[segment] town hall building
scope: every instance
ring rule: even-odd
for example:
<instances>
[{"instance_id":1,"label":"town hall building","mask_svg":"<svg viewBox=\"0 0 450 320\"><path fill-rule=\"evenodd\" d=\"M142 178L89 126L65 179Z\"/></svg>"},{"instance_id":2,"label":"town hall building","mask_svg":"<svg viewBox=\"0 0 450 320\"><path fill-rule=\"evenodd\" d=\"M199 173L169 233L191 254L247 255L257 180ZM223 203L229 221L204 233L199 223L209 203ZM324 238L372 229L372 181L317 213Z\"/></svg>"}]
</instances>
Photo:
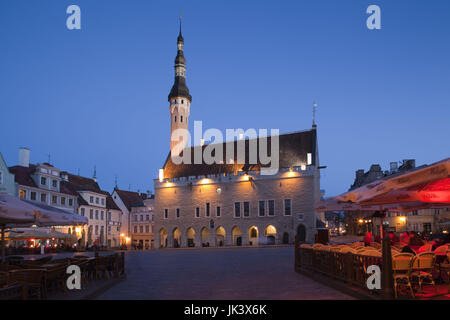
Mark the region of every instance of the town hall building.
<instances>
[{"instance_id":1,"label":"town hall building","mask_svg":"<svg viewBox=\"0 0 450 320\"><path fill-rule=\"evenodd\" d=\"M320 198L320 174L317 139L317 127L313 122L313 127L308 130L279 135L276 139L272 136L265 138L269 146L278 139L279 145L279 164L275 174L262 174L266 164L257 157L257 162L249 161L249 153L251 145L259 145L261 138L244 138L245 154L245 161L239 161L235 151L232 159L225 159L226 150L230 148L237 149L237 140L217 144L213 147L223 150L223 160L209 165L203 160L199 163L174 163L172 156L177 149L171 138L171 150L159 174L159 179L154 179L155 199L154 232L154 243L156 248L175 247L250 246L277 244L292 244L296 235L304 242L313 242L316 230L316 213L313 206ZM178 52L175 61L175 81L168 97L171 123L171 134L178 129L187 129L192 97L186 84L186 60L184 56L184 40L180 31L177 41ZM180 154L186 155L204 151L208 145L204 144L197 146L186 146Z\"/></svg>"}]
</instances>

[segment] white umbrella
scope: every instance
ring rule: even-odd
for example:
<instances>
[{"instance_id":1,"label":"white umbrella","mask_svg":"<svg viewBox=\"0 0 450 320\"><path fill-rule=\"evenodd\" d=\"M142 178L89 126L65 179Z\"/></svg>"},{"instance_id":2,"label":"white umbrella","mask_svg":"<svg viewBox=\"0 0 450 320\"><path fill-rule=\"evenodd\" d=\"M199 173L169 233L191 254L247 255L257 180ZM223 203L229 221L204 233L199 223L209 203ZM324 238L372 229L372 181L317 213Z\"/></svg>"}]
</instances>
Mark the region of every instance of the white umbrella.
<instances>
[{"instance_id":1,"label":"white umbrella","mask_svg":"<svg viewBox=\"0 0 450 320\"><path fill-rule=\"evenodd\" d=\"M0 225L1 231L2 261L4 261L5 252L4 241L4 236L5 228L18 227L25 227L34 225L41 226L57 226L80 225L87 224L88 221L86 217L83 217L77 214L36 202L20 199L14 196L8 194L0 193Z\"/></svg>"}]
</instances>

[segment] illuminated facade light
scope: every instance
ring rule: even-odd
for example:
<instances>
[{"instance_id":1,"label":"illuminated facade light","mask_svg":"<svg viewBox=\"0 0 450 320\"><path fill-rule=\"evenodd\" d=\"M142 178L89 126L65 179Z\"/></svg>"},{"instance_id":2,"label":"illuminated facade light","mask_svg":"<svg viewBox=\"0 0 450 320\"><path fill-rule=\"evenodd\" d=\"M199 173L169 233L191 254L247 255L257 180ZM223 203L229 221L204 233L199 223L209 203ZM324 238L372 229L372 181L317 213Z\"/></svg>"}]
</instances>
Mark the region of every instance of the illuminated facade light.
<instances>
[{"instance_id":1,"label":"illuminated facade light","mask_svg":"<svg viewBox=\"0 0 450 320\"><path fill-rule=\"evenodd\" d=\"M160 168L159 171L159 181L162 182L164 178L164 169Z\"/></svg>"}]
</instances>

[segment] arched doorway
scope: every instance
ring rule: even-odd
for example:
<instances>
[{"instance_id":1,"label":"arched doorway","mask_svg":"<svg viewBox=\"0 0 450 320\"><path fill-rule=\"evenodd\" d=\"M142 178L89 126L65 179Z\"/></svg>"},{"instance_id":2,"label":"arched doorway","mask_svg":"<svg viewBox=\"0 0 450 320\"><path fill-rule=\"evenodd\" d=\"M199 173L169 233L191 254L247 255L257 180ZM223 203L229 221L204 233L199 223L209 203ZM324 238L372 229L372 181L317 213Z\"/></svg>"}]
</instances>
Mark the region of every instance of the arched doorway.
<instances>
[{"instance_id":1,"label":"arched doorway","mask_svg":"<svg viewBox=\"0 0 450 320\"><path fill-rule=\"evenodd\" d=\"M201 240L202 246L207 247L211 246L210 245L210 232L208 228L204 227L203 227L201 231Z\"/></svg>"},{"instance_id":2,"label":"arched doorway","mask_svg":"<svg viewBox=\"0 0 450 320\"><path fill-rule=\"evenodd\" d=\"M256 246L259 244L258 240L258 236L259 234L258 230L256 226L251 226L248 231L248 244L252 246Z\"/></svg>"},{"instance_id":3,"label":"arched doorway","mask_svg":"<svg viewBox=\"0 0 450 320\"><path fill-rule=\"evenodd\" d=\"M215 245L218 246L224 246L225 244L226 233L225 229L221 226L220 226L216 229L215 236Z\"/></svg>"},{"instance_id":4,"label":"arched doorway","mask_svg":"<svg viewBox=\"0 0 450 320\"><path fill-rule=\"evenodd\" d=\"M187 242L187 246L190 247L195 247L195 232L193 228L191 226L189 229L188 227L186 234Z\"/></svg>"},{"instance_id":5,"label":"arched doorway","mask_svg":"<svg viewBox=\"0 0 450 320\"><path fill-rule=\"evenodd\" d=\"M165 229L163 228L162 228L159 233L160 237L160 248L166 248L167 246L167 233Z\"/></svg>"},{"instance_id":6,"label":"arched doorway","mask_svg":"<svg viewBox=\"0 0 450 320\"><path fill-rule=\"evenodd\" d=\"M232 230L232 237L233 245L236 246L241 246L242 244L242 232L239 227L235 226Z\"/></svg>"},{"instance_id":7,"label":"arched doorway","mask_svg":"<svg viewBox=\"0 0 450 320\"><path fill-rule=\"evenodd\" d=\"M297 235L300 242L305 242L306 240L306 228L303 224L299 224L297 230Z\"/></svg>"},{"instance_id":8,"label":"arched doorway","mask_svg":"<svg viewBox=\"0 0 450 320\"><path fill-rule=\"evenodd\" d=\"M288 232L284 232L283 235L282 243L285 244L289 244L289 236Z\"/></svg>"},{"instance_id":9,"label":"arched doorway","mask_svg":"<svg viewBox=\"0 0 450 320\"><path fill-rule=\"evenodd\" d=\"M181 233L178 228L175 228L173 231L173 247L175 248L179 248L181 245Z\"/></svg>"},{"instance_id":10,"label":"arched doorway","mask_svg":"<svg viewBox=\"0 0 450 320\"><path fill-rule=\"evenodd\" d=\"M276 228L272 225L268 225L265 229L264 231L264 235L266 243L266 244L270 245L274 245L276 240L276 236L277 232Z\"/></svg>"}]
</instances>

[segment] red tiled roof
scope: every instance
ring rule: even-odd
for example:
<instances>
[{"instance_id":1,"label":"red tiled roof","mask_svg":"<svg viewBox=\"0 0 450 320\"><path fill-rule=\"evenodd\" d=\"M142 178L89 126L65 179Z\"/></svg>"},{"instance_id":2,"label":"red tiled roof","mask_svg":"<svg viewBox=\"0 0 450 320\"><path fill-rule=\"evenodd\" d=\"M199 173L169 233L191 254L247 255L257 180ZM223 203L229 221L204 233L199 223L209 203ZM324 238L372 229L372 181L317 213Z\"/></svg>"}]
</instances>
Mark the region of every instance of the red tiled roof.
<instances>
[{"instance_id":1,"label":"red tiled roof","mask_svg":"<svg viewBox=\"0 0 450 320\"><path fill-rule=\"evenodd\" d=\"M108 195L106 199L106 207L107 209L118 210L120 211L120 209L113 200L111 196L112 195Z\"/></svg>"},{"instance_id":2,"label":"red tiled roof","mask_svg":"<svg viewBox=\"0 0 450 320\"><path fill-rule=\"evenodd\" d=\"M136 192L122 190L115 188L114 190L116 191L122 201L129 211L131 211L131 207L134 206L142 206L144 205L143 200L145 200L146 196L145 194L140 194Z\"/></svg>"},{"instance_id":3,"label":"red tiled roof","mask_svg":"<svg viewBox=\"0 0 450 320\"><path fill-rule=\"evenodd\" d=\"M17 166L15 166L9 167L10 174L11 173L15 175L15 181L20 185L26 186L33 187L37 188L38 187L34 181L31 177L31 174L35 172L36 166L30 163L29 167Z\"/></svg>"},{"instance_id":4,"label":"red tiled roof","mask_svg":"<svg viewBox=\"0 0 450 320\"><path fill-rule=\"evenodd\" d=\"M254 170L258 171L263 167L268 166L261 164L259 157L259 138L257 138L258 155L256 164L249 164L249 139L245 140L245 164L237 164L237 141L226 142L218 144L218 148L222 148L223 152L223 164L207 164L203 162L202 164L174 164L171 159L170 152L164 167L164 178L174 178L194 176L199 176L213 174L220 174L241 171L250 171ZM316 142L316 129L279 135L279 168L286 168L300 166L307 163L307 154L311 152L313 164L316 162L315 156ZM226 146L234 143L234 164L227 164L226 153ZM202 154L207 145L203 145L202 147L198 146L187 148L182 152L191 152L191 161L193 162L195 149L202 148ZM271 148L271 136L267 137L267 148L269 155Z\"/></svg>"}]
</instances>

